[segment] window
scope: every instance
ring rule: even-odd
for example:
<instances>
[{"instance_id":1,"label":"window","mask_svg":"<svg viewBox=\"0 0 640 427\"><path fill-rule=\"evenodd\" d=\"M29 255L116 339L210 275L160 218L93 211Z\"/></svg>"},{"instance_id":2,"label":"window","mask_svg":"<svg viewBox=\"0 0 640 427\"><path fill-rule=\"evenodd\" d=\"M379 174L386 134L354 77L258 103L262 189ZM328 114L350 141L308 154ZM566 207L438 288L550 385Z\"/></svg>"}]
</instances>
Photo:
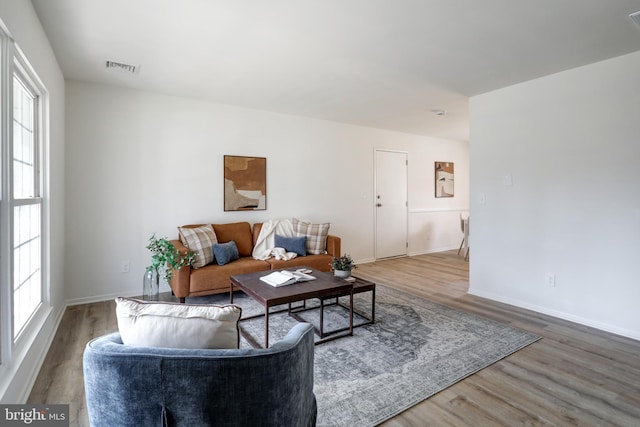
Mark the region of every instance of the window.
<instances>
[{"instance_id":1,"label":"window","mask_svg":"<svg viewBox=\"0 0 640 427\"><path fill-rule=\"evenodd\" d=\"M36 130L38 97L16 73L13 80L13 132L12 136L13 200L13 317L14 340L18 336L42 302L41 257L42 248L41 229L41 209L42 201L39 195L39 143Z\"/></svg>"},{"instance_id":2,"label":"window","mask_svg":"<svg viewBox=\"0 0 640 427\"><path fill-rule=\"evenodd\" d=\"M36 74L10 38L0 29L1 52L0 83L0 115L2 123L0 161L0 365L10 364L35 335L44 320L49 307L47 262L48 242L46 225L48 216L44 194L46 186L45 161L45 120L47 92Z\"/></svg>"}]
</instances>

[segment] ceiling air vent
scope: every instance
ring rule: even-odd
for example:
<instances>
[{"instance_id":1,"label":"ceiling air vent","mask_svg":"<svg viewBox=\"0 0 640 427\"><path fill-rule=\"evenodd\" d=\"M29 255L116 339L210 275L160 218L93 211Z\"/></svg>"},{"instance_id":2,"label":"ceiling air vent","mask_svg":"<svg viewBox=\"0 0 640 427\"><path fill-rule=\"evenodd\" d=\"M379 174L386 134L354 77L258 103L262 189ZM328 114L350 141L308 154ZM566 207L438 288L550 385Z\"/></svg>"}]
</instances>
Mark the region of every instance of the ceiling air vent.
<instances>
[{"instance_id":1,"label":"ceiling air vent","mask_svg":"<svg viewBox=\"0 0 640 427\"><path fill-rule=\"evenodd\" d=\"M639 11L629 15L629 16L634 23L640 28L640 11Z\"/></svg>"},{"instance_id":2,"label":"ceiling air vent","mask_svg":"<svg viewBox=\"0 0 640 427\"><path fill-rule=\"evenodd\" d=\"M139 67L139 66L121 63L107 60L106 63L106 68L109 70L114 70L132 74L134 74L138 71Z\"/></svg>"}]
</instances>

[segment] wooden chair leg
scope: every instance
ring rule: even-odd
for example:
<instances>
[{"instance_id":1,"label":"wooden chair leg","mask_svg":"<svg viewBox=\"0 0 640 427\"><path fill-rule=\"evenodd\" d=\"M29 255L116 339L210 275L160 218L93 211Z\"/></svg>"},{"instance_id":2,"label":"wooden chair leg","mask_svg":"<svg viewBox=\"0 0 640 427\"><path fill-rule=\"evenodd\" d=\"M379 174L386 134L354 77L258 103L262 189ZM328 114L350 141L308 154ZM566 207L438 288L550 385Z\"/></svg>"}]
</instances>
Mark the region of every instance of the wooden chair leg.
<instances>
[{"instance_id":1,"label":"wooden chair leg","mask_svg":"<svg viewBox=\"0 0 640 427\"><path fill-rule=\"evenodd\" d=\"M466 253L464 259L466 261L468 261L469 257L469 254L470 248L467 248Z\"/></svg>"},{"instance_id":2,"label":"wooden chair leg","mask_svg":"<svg viewBox=\"0 0 640 427\"><path fill-rule=\"evenodd\" d=\"M459 255L461 250L464 243L464 238L463 238L460 245L459 249L457 253L457 255Z\"/></svg>"}]
</instances>

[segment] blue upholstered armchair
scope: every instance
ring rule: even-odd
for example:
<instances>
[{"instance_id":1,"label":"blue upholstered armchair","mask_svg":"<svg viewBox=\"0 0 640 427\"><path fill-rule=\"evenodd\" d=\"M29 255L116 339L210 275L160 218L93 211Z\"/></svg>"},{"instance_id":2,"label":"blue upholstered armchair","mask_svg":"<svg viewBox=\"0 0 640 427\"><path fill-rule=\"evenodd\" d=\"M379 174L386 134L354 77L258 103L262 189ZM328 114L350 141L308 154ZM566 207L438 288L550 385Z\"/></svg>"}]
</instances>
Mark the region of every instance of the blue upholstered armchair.
<instances>
[{"instance_id":1,"label":"blue upholstered armchair","mask_svg":"<svg viewBox=\"0 0 640 427\"><path fill-rule=\"evenodd\" d=\"M317 410L313 387L313 370L314 356L313 329L310 324L301 323L294 326L283 340L266 349L212 350L197 350L131 347L123 345L119 334L115 333L92 340L87 344L84 354L84 377L86 397L90 422L92 427L159 426L311 426L315 425Z\"/></svg>"}]
</instances>

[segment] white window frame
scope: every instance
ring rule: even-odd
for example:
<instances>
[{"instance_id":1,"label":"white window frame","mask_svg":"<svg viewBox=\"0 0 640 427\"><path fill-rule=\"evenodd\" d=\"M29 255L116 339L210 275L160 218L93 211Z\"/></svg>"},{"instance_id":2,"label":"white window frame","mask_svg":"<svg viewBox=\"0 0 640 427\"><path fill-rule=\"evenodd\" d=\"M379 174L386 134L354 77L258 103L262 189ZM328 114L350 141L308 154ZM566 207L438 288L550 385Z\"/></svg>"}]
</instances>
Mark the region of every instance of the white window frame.
<instances>
[{"instance_id":1,"label":"white window frame","mask_svg":"<svg viewBox=\"0 0 640 427\"><path fill-rule=\"evenodd\" d=\"M40 302L23 325L19 331L15 322L15 313L17 309L14 304L12 309L14 313L12 325L14 342L18 342L25 334L33 320L42 309L46 302L44 285L42 255L44 251L44 239L42 233L44 229L44 212L42 192L42 161L43 145L41 128L42 114L41 102L42 92L26 69L17 55L14 59L14 67L12 76L12 91L15 85L13 83L16 77L33 98L33 121L32 125L33 129L34 173L33 196L16 198L14 193L9 200L11 212L9 220L11 227L11 233L10 237L12 250L10 255L11 261L15 258L15 208L23 206L39 206L40 210L39 238L40 242ZM12 134L9 146L9 159L11 166L10 172L12 180L14 180L13 168L14 164L13 139L16 136ZM12 284L12 289L15 288L15 271L13 271ZM11 97L14 102L16 94L12 92ZM15 268L15 262L11 263L11 267ZM12 292L12 302L16 300ZM12 123L11 132L14 128Z\"/></svg>"},{"instance_id":2,"label":"white window frame","mask_svg":"<svg viewBox=\"0 0 640 427\"><path fill-rule=\"evenodd\" d=\"M48 179L48 93L45 87L18 47L4 29L0 25L0 119L2 123L2 130L0 134L0 375L5 375L7 370L13 370L32 344L51 310L50 299L50 271L49 266L50 250ZM41 208L40 222L41 258L41 302L18 335L14 337L13 293L14 281L14 253L13 249L14 229L14 207L38 203ZM14 76L18 76L21 81L37 98L34 109L34 136L37 145L36 170L36 193L34 198L16 202L13 197L13 92Z\"/></svg>"}]
</instances>

